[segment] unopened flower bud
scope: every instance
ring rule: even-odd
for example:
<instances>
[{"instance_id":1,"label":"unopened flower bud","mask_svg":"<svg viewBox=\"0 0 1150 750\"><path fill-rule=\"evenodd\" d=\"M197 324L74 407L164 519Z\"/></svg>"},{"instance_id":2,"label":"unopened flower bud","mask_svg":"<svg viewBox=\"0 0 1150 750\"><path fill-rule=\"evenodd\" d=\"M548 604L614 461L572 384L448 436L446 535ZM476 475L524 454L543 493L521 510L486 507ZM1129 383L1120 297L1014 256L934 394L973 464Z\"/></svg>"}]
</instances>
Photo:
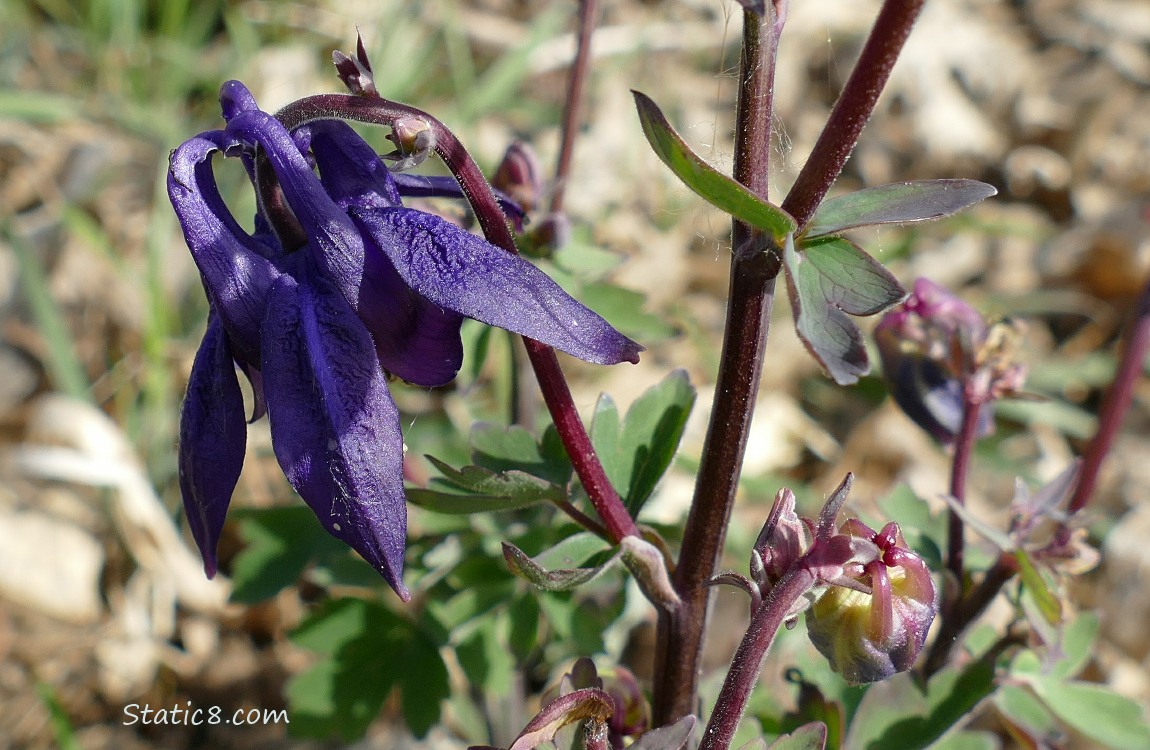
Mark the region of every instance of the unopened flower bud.
<instances>
[{"instance_id":1,"label":"unopened flower bud","mask_svg":"<svg viewBox=\"0 0 1150 750\"><path fill-rule=\"evenodd\" d=\"M390 168L395 171L401 171L418 166L429 156L436 146L435 134L427 120L416 117L404 117L396 120L392 126L392 133L387 136L397 147L396 151L383 157L395 162Z\"/></svg>"},{"instance_id":2,"label":"unopened flower bud","mask_svg":"<svg viewBox=\"0 0 1150 750\"><path fill-rule=\"evenodd\" d=\"M615 707L614 712L608 722L608 730L614 747L622 747L624 737L637 737L647 730L649 723L649 708L635 676L624 667L615 667L613 674L609 674L603 678L604 688L614 701Z\"/></svg>"},{"instance_id":3,"label":"unopened flower bud","mask_svg":"<svg viewBox=\"0 0 1150 750\"><path fill-rule=\"evenodd\" d=\"M524 212L533 212L539 203L542 193L542 184L538 160L533 150L527 143L516 141L508 147L491 180L492 187L506 194L520 206Z\"/></svg>"},{"instance_id":4,"label":"unopened flower bud","mask_svg":"<svg viewBox=\"0 0 1150 750\"><path fill-rule=\"evenodd\" d=\"M863 566L862 573L845 582L852 585L831 585L807 612L808 634L813 644L829 661L833 669L853 684L873 682L910 669L922 648L937 610L936 588L923 560L907 548L897 525L890 523L877 534L856 520L845 523L841 533L869 540L879 548L880 556Z\"/></svg>"},{"instance_id":5,"label":"unopened flower bud","mask_svg":"<svg viewBox=\"0 0 1150 750\"><path fill-rule=\"evenodd\" d=\"M355 59L339 51L333 51L332 57L339 77L351 93L358 96L373 97L379 96L374 80L372 68L363 43L362 36L357 38L357 49Z\"/></svg>"},{"instance_id":6,"label":"unopened flower bud","mask_svg":"<svg viewBox=\"0 0 1150 750\"><path fill-rule=\"evenodd\" d=\"M769 516L761 531L752 551L751 572L757 584L765 590L769 590L798 560L807 550L809 543L807 529L795 510L795 496L791 490L782 487L777 493Z\"/></svg>"}]
</instances>

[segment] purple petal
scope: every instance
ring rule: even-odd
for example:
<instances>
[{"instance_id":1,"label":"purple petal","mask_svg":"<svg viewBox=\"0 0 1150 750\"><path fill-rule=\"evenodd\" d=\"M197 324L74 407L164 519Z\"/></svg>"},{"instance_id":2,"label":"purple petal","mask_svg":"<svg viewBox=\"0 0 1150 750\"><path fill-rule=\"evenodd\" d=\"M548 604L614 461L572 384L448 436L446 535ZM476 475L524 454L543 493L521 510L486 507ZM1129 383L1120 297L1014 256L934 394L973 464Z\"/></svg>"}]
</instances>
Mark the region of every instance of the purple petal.
<instances>
[{"instance_id":1,"label":"purple petal","mask_svg":"<svg viewBox=\"0 0 1150 750\"><path fill-rule=\"evenodd\" d=\"M402 477L403 445L397 410L391 398L369 334L337 290L318 276L300 284L284 275L272 291L265 326L263 375L274 450L286 477L330 533L352 547L380 572L402 599L410 597L402 582L406 511Z\"/></svg>"},{"instance_id":2,"label":"purple petal","mask_svg":"<svg viewBox=\"0 0 1150 750\"><path fill-rule=\"evenodd\" d=\"M235 80L230 80L221 85L219 97L223 117L226 121L245 111L258 111L259 109L254 97L244 84Z\"/></svg>"},{"instance_id":3,"label":"purple petal","mask_svg":"<svg viewBox=\"0 0 1150 750\"><path fill-rule=\"evenodd\" d=\"M280 122L271 115L260 111L245 111L235 116L228 124L226 133L246 143L258 144L266 155L282 190L283 196L308 240L310 253L324 273L337 284L349 305L357 305L358 291L362 281L364 260L363 243L354 224L341 207L330 198L299 147Z\"/></svg>"},{"instance_id":4,"label":"purple petal","mask_svg":"<svg viewBox=\"0 0 1150 750\"><path fill-rule=\"evenodd\" d=\"M636 362L642 347L616 331L601 317L572 298L542 272L522 258L505 251L433 215L407 209L362 210L352 208L351 215L390 260L403 280L422 296L443 307L475 319L527 336L584 360L600 364L613 364L624 360Z\"/></svg>"},{"instance_id":5,"label":"purple petal","mask_svg":"<svg viewBox=\"0 0 1150 750\"><path fill-rule=\"evenodd\" d=\"M200 272L205 288L238 354L248 362L259 362L259 333L268 289L279 274L269 259L278 256L278 250L250 237L237 223L219 194L212 170L210 155L225 146L223 134L218 132L203 134L184 143L171 154L167 183L168 194L182 228L187 245Z\"/></svg>"},{"instance_id":6,"label":"purple petal","mask_svg":"<svg viewBox=\"0 0 1150 750\"><path fill-rule=\"evenodd\" d=\"M331 199L345 211L350 205L384 208L401 206L400 194L390 172L371 146L367 143L349 126L343 122L329 120L311 123L306 126L311 132L310 146L320 172L320 180Z\"/></svg>"},{"instance_id":7,"label":"purple petal","mask_svg":"<svg viewBox=\"0 0 1150 750\"><path fill-rule=\"evenodd\" d=\"M368 243L363 282L360 292L358 313L373 337L381 366L389 372L409 382L426 387L434 387L446 384L454 378L462 363L463 349L460 333L463 316L427 300L412 290L400 277L390 262L376 246Z\"/></svg>"},{"instance_id":8,"label":"purple petal","mask_svg":"<svg viewBox=\"0 0 1150 750\"><path fill-rule=\"evenodd\" d=\"M246 445L246 430L243 401L226 335L218 317L211 314L206 333L195 358L181 412L178 466L180 488L189 525L202 557L206 573L210 579L217 571L217 546L231 497L242 469Z\"/></svg>"},{"instance_id":9,"label":"purple petal","mask_svg":"<svg viewBox=\"0 0 1150 750\"><path fill-rule=\"evenodd\" d=\"M393 174L393 178L398 187L399 194L404 197L425 198L466 198L465 194L453 176L427 176L398 172ZM513 222L517 231L522 231L525 223L526 212L516 201L504 192L494 189L494 194L505 216Z\"/></svg>"}]
</instances>

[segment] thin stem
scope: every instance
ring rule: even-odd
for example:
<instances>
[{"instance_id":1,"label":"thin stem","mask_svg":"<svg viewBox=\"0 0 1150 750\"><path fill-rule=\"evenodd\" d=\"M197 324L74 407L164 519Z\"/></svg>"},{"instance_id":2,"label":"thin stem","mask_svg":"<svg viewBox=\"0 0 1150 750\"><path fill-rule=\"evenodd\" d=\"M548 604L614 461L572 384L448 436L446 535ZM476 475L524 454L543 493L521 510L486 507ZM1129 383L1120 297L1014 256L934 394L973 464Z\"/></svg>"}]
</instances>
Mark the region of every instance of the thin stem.
<instances>
[{"instance_id":1,"label":"thin stem","mask_svg":"<svg viewBox=\"0 0 1150 750\"><path fill-rule=\"evenodd\" d=\"M583 91L591 56L591 42L596 23L598 0L581 0L579 14L579 29L576 55L571 68L563 119L561 142L556 169L554 186L550 202L550 212L556 213L562 210L567 180L569 175L575 137L579 129Z\"/></svg>"},{"instance_id":2,"label":"thin stem","mask_svg":"<svg viewBox=\"0 0 1150 750\"><path fill-rule=\"evenodd\" d=\"M417 117L428 123L435 135L435 150L458 182L463 193L469 202L488 241L512 253L517 253L513 235L491 188L478 166L452 132L438 120L421 110L380 98L335 94L312 96L293 102L276 114L289 130L309 121L321 119L347 119L388 126L400 117ZM543 395L559 435L571 459L574 468L613 541L617 542L629 535L638 536L638 530L602 467L580 418L554 350L539 342L524 337L524 342Z\"/></svg>"},{"instance_id":3,"label":"thin stem","mask_svg":"<svg viewBox=\"0 0 1150 750\"><path fill-rule=\"evenodd\" d=\"M748 699L758 679L764 658L793 604L816 583L815 577L807 568L796 566L791 569L771 590L754 612L745 635L734 655L724 683L699 746L699 750L727 750L745 710Z\"/></svg>"},{"instance_id":4,"label":"thin stem","mask_svg":"<svg viewBox=\"0 0 1150 750\"><path fill-rule=\"evenodd\" d=\"M886 0L878 16L856 64L812 152L781 207L795 218L800 227L805 226L842 170L872 112L925 0Z\"/></svg>"},{"instance_id":5,"label":"thin stem","mask_svg":"<svg viewBox=\"0 0 1150 750\"><path fill-rule=\"evenodd\" d=\"M951 652L966 628L982 614L1004 585L1011 580L1017 571L1017 562L1011 553L1003 553L986 573L981 582L964 597L958 601L949 615L942 619L938 634L923 665L923 674L924 680L928 679L947 664Z\"/></svg>"},{"instance_id":6,"label":"thin stem","mask_svg":"<svg viewBox=\"0 0 1150 750\"><path fill-rule=\"evenodd\" d=\"M674 581L682 605L661 611L656 649L653 710L655 727L665 725L695 711L695 699L709 593L708 583L718 564L740 473L763 364L763 358L778 271L778 248L770 248L762 234L735 220L732 235L733 252L724 338L713 407ZM775 58L782 14L761 17L746 10L736 127L735 179L766 198Z\"/></svg>"},{"instance_id":7,"label":"thin stem","mask_svg":"<svg viewBox=\"0 0 1150 750\"><path fill-rule=\"evenodd\" d=\"M1086 449L1078 482L1068 506L1068 513L1073 515L1086 506L1093 494L1102 465L1111 447L1132 400L1134 387L1140 376L1150 345L1150 280L1144 287L1136 304L1134 316L1128 328L1125 345L1115 378L1105 396L1101 407L1097 432Z\"/></svg>"},{"instance_id":8,"label":"thin stem","mask_svg":"<svg viewBox=\"0 0 1150 750\"><path fill-rule=\"evenodd\" d=\"M959 431L955 440L950 486L950 495L962 506L965 502L966 482L981 411L981 404L967 396L964 400L963 413ZM958 584L960 596L963 590L964 572L964 525L960 516L952 509L949 513L947 566Z\"/></svg>"}]
</instances>

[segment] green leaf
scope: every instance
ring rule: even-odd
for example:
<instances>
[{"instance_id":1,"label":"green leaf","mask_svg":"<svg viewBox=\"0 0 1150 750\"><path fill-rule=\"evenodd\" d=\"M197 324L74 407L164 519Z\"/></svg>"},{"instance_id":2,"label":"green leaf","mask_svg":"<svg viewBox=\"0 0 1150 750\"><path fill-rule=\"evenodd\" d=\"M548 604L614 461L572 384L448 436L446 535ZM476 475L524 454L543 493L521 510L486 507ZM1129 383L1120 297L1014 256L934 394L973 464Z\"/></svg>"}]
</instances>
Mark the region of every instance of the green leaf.
<instances>
[{"instance_id":1,"label":"green leaf","mask_svg":"<svg viewBox=\"0 0 1150 750\"><path fill-rule=\"evenodd\" d=\"M571 477L572 469L565 453L557 454L536 443L534 436L521 426L504 427L481 423L473 426L470 437L473 463L494 472L501 472L517 470L526 472L560 486L565 486Z\"/></svg>"},{"instance_id":2,"label":"green leaf","mask_svg":"<svg viewBox=\"0 0 1150 750\"><path fill-rule=\"evenodd\" d=\"M760 198L742 185L713 168L692 151L671 126L656 104L644 94L633 90L640 120L645 134L656 154L686 186L713 205L740 220L770 234L779 242L796 228L795 220L779 208Z\"/></svg>"},{"instance_id":3,"label":"green leaf","mask_svg":"<svg viewBox=\"0 0 1150 750\"><path fill-rule=\"evenodd\" d=\"M583 286L577 296L580 301L607 320L617 329L629 337L648 343L665 339L675 335L676 329L665 321L663 317L648 312L643 309L646 302L645 294L609 283L591 283Z\"/></svg>"},{"instance_id":4,"label":"green leaf","mask_svg":"<svg viewBox=\"0 0 1150 750\"><path fill-rule=\"evenodd\" d=\"M613 401L605 394L600 397L592 422L591 438L612 483L620 492L632 517L637 517L672 461L697 394L684 370L675 370L659 383L649 389L634 402L621 424Z\"/></svg>"},{"instance_id":5,"label":"green leaf","mask_svg":"<svg viewBox=\"0 0 1150 750\"><path fill-rule=\"evenodd\" d=\"M852 242L844 238L831 237L800 243L800 283L809 284L823 296L827 303L851 315L866 316L877 314L906 298L907 294L892 274L881 264Z\"/></svg>"},{"instance_id":6,"label":"green leaf","mask_svg":"<svg viewBox=\"0 0 1150 750\"><path fill-rule=\"evenodd\" d=\"M232 597L237 602L251 604L268 599L296 582L311 560L324 553L337 554L345 549L341 543L326 533L315 521L314 515L307 507L286 507L243 512L240 528L241 536L247 544L234 560L232 575L234 586Z\"/></svg>"},{"instance_id":7,"label":"green leaf","mask_svg":"<svg viewBox=\"0 0 1150 750\"><path fill-rule=\"evenodd\" d=\"M485 618L477 629L455 648L458 660L471 685L492 696L506 696L513 682L515 667L514 659L505 646L506 639L497 632L496 621L492 618Z\"/></svg>"},{"instance_id":8,"label":"green leaf","mask_svg":"<svg viewBox=\"0 0 1150 750\"><path fill-rule=\"evenodd\" d=\"M995 691L994 668L992 661L984 659L970 664L962 671L952 668L944 669L930 679L925 696L915 685L910 675L901 673L868 689L853 718L845 746L846 750L894 747L904 750L915 750L929 746L967 716L984 699Z\"/></svg>"},{"instance_id":9,"label":"green leaf","mask_svg":"<svg viewBox=\"0 0 1150 750\"><path fill-rule=\"evenodd\" d=\"M999 750L1001 743L998 737L989 732L974 732L963 731L950 734L932 745L930 750Z\"/></svg>"},{"instance_id":10,"label":"green leaf","mask_svg":"<svg viewBox=\"0 0 1150 750\"><path fill-rule=\"evenodd\" d=\"M1103 685L1078 681L1064 681L1054 678L1031 680L1032 687L1045 704L1058 718L1084 735L1108 747L1117 750L1145 750L1150 747L1150 728L1147 724L1143 708L1137 703L1113 692Z\"/></svg>"},{"instance_id":11,"label":"green leaf","mask_svg":"<svg viewBox=\"0 0 1150 750\"><path fill-rule=\"evenodd\" d=\"M993 702L995 706L1007 719L1020 727L1033 737L1051 742L1057 741L1063 733L1054 717L1041 701L1025 687L1007 684L1001 687L994 695Z\"/></svg>"},{"instance_id":12,"label":"green leaf","mask_svg":"<svg viewBox=\"0 0 1150 750\"><path fill-rule=\"evenodd\" d=\"M1060 643L1061 657L1054 665L1052 673L1055 677L1070 678L1079 674L1092 657L1092 647L1098 632L1100 622L1098 615L1092 612L1083 612L1073 621L1062 627Z\"/></svg>"},{"instance_id":13,"label":"green leaf","mask_svg":"<svg viewBox=\"0 0 1150 750\"><path fill-rule=\"evenodd\" d=\"M451 694L448 671L435 644L422 632L412 630L398 652L394 654L398 664L402 693L401 708L409 730L418 738L424 737L440 720L442 704Z\"/></svg>"},{"instance_id":14,"label":"green leaf","mask_svg":"<svg viewBox=\"0 0 1150 750\"><path fill-rule=\"evenodd\" d=\"M405 493L409 502L424 509L438 513L454 515L461 515L494 511L503 511L520 509L544 502L546 498L525 496L517 497L465 494L441 491L429 488L406 488Z\"/></svg>"},{"instance_id":15,"label":"green leaf","mask_svg":"<svg viewBox=\"0 0 1150 750\"><path fill-rule=\"evenodd\" d=\"M429 461L444 474L446 481L461 489L470 491L480 495L504 498L509 501L528 504L545 500L561 500L565 498L565 492L563 488L536 476L517 470L497 472L478 466L466 466L459 470L433 457L428 456Z\"/></svg>"},{"instance_id":16,"label":"green leaf","mask_svg":"<svg viewBox=\"0 0 1150 750\"><path fill-rule=\"evenodd\" d=\"M593 553L606 550L606 543L589 533L583 532L567 539L533 559L511 543L503 542L503 554L511 571L546 591L557 592L568 591L595 579L616 563L621 558L622 550L617 547L609 558L599 565L585 568L572 567L587 559ZM566 567L555 568L558 564Z\"/></svg>"},{"instance_id":17,"label":"green leaf","mask_svg":"<svg viewBox=\"0 0 1150 750\"><path fill-rule=\"evenodd\" d=\"M422 736L439 721L441 703L449 694L447 670L433 641L412 623L398 616L381 603L347 598L330 601L305 620L291 636L296 645L321 653L325 658L292 680L287 689L293 733L303 736L321 738L337 736L347 742L359 739L377 716L393 688L401 689L403 711L411 733Z\"/></svg>"},{"instance_id":18,"label":"green leaf","mask_svg":"<svg viewBox=\"0 0 1150 750\"><path fill-rule=\"evenodd\" d=\"M377 715L399 676L399 663L393 656L404 646L398 619L383 606L358 600L342 599L331 603L309 618L292 637L297 644L329 656L292 680L286 688L294 734L319 738L337 736L349 742L361 737Z\"/></svg>"},{"instance_id":19,"label":"green leaf","mask_svg":"<svg viewBox=\"0 0 1150 750\"><path fill-rule=\"evenodd\" d=\"M821 204L803 234L810 238L833 234L852 228L869 225L910 223L938 219L948 216L996 194L997 190L991 185L969 179L942 179L904 182L874 187L829 199Z\"/></svg>"},{"instance_id":20,"label":"green leaf","mask_svg":"<svg viewBox=\"0 0 1150 750\"><path fill-rule=\"evenodd\" d=\"M1019 566L1019 571L1022 582L1032 596L1042 615L1051 625L1060 625L1062 618L1062 609L1060 600L1050 589L1045 579L1034 566L1023 549L1014 549L1013 554Z\"/></svg>"},{"instance_id":21,"label":"green leaf","mask_svg":"<svg viewBox=\"0 0 1150 750\"><path fill-rule=\"evenodd\" d=\"M784 254L787 287L797 334L809 352L835 382L841 385L851 384L870 371L869 361L862 335L855 323L840 309L828 303L819 287L817 271L794 251L789 237Z\"/></svg>"},{"instance_id":22,"label":"green leaf","mask_svg":"<svg viewBox=\"0 0 1150 750\"><path fill-rule=\"evenodd\" d=\"M510 623L510 631L508 639L512 653L520 663L526 662L536 647L541 615L540 606L533 592L526 595L517 597L511 604L508 610L508 615Z\"/></svg>"},{"instance_id":23,"label":"green leaf","mask_svg":"<svg viewBox=\"0 0 1150 750\"><path fill-rule=\"evenodd\" d=\"M813 722L805 725L784 736L779 737L769 746L769 750L823 750L826 744L827 734L827 726L820 722Z\"/></svg>"},{"instance_id":24,"label":"green leaf","mask_svg":"<svg viewBox=\"0 0 1150 750\"><path fill-rule=\"evenodd\" d=\"M693 732L696 722L694 715L687 714L675 722L649 731L643 734L630 746L630 750L680 750L685 747Z\"/></svg>"}]
</instances>

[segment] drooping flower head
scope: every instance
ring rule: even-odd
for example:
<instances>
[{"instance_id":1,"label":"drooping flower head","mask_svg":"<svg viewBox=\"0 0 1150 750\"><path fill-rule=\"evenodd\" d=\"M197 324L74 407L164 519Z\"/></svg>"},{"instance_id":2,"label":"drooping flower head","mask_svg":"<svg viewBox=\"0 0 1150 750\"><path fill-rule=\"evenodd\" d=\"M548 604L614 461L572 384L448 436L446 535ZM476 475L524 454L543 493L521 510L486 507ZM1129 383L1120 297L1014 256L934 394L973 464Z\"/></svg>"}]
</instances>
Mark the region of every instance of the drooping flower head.
<instances>
[{"instance_id":1,"label":"drooping flower head","mask_svg":"<svg viewBox=\"0 0 1150 750\"><path fill-rule=\"evenodd\" d=\"M977 311L942 287L924 278L916 280L913 292L903 304L883 317L874 332L882 363L883 375L896 402L913 421L945 445L952 443L960 427L965 402L970 401L980 404L1017 392L1025 379L1026 368L1014 360L1015 344L1019 336L1017 324L1005 321L989 322ZM993 430L993 423L988 409L979 414L978 435L987 435Z\"/></svg>"},{"instance_id":2,"label":"drooping flower head","mask_svg":"<svg viewBox=\"0 0 1150 750\"><path fill-rule=\"evenodd\" d=\"M402 578L406 517L402 477L403 445L398 412L388 390L388 374L427 388L453 380L462 362L461 323L465 316L527 336L587 361L606 364L637 360L641 348L563 291L533 265L435 216L402 206L401 195L460 195L450 179L392 175L382 158L343 121L318 119L288 131L274 116L261 110L245 86L232 80L220 89L225 128L200 134L171 152L168 192L211 305L207 330L194 362L181 417L179 459L180 483L189 523L210 576L217 570L216 546L244 458L246 424L236 367L246 373L256 397L253 419L268 414L275 456L289 481L329 532L356 550L406 599ZM210 158L216 154L242 158L260 198L254 233L245 232L221 199Z\"/></svg>"}]
</instances>

